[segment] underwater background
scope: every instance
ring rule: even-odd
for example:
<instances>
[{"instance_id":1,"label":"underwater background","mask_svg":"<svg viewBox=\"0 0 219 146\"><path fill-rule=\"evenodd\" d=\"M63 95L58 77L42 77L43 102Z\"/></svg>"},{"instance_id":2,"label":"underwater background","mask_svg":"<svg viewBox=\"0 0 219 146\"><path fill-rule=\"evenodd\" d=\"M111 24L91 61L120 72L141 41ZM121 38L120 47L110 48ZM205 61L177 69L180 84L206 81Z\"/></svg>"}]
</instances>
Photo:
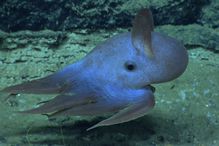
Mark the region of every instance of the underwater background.
<instances>
[{"instance_id":1,"label":"underwater background","mask_svg":"<svg viewBox=\"0 0 219 146\"><path fill-rule=\"evenodd\" d=\"M0 94L0 145L14 145L18 146L29 145L51 145L94 146L180 146L188 145L203 146L219 146L219 0L101 0L0 0L0 89L12 85L46 76L82 58L98 44L103 41L119 33L129 31L132 25L132 21L135 15L140 8L150 7L153 14L155 25L155 31L161 32L183 41L189 53L189 64L187 69L183 75L175 80L167 83L152 85L156 87L156 104L154 108L148 115L133 121L107 127L101 127L87 132L86 129L104 118L105 117L86 117L74 116L49 119L45 116L41 115L24 115L14 112L32 108L41 101L53 97L46 95L32 95L24 94L10 95L11 99L5 100L6 95Z\"/></svg>"}]
</instances>

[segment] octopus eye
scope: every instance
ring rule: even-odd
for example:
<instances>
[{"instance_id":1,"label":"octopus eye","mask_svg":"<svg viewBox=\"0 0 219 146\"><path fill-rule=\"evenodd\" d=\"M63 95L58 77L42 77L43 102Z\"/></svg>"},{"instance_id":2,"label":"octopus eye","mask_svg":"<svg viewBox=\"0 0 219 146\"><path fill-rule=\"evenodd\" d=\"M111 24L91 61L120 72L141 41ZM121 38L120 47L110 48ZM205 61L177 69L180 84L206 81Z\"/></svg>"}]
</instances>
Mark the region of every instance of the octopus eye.
<instances>
[{"instance_id":1,"label":"octopus eye","mask_svg":"<svg viewBox=\"0 0 219 146\"><path fill-rule=\"evenodd\" d=\"M127 61L126 63L125 61L125 69L129 71L134 71L136 68L136 64L135 63L131 61Z\"/></svg>"}]
</instances>

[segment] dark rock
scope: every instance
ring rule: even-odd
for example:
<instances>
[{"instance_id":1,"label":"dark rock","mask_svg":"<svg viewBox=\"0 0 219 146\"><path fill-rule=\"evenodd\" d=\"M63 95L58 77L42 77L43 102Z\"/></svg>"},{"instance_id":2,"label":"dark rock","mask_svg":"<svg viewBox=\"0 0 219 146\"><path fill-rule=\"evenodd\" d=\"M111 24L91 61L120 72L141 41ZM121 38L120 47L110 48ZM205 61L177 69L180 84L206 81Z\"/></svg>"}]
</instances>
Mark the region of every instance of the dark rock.
<instances>
[{"instance_id":1,"label":"dark rock","mask_svg":"<svg viewBox=\"0 0 219 146\"><path fill-rule=\"evenodd\" d=\"M210 4L210 0L162 0L164 1L156 0L153 1L149 0L142 0L138 1L126 0L98 0L94 1L90 0L86 0L82 1L78 0L58 0L60 1L54 0L0 0L0 18L1 22L0 25L0 29L8 32L12 31L27 30L40 30L44 29L61 30L71 30L77 28L89 28L94 29L103 28L126 27L131 26L131 21L136 12L140 9L140 8L150 6L154 14L155 24L187 24L196 23L201 17L202 8ZM203 21L211 18L204 17Z\"/></svg>"},{"instance_id":2,"label":"dark rock","mask_svg":"<svg viewBox=\"0 0 219 146\"><path fill-rule=\"evenodd\" d=\"M210 0L170 0L163 5L157 5L156 3L151 6L153 13L155 24L156 25L174 24L175 25L183 25L188 24L197 23L197 19L199 19L202 11L202 8L210 3Z\"/></svg>"},{"instance_id":3,"label":"dark rock","mask_svg":"<svg viewBox=\"0 0 219 146\"><path fill-rule=\"evenodd\" d=\"M200 20L198 21L201 23L208 26L209 27L215 28L219 28L219 1L217 0L212 0L210 5L207 6L203 8Z\"/></svg>"},{"instance_id":4,"label":"dark rock","mask_svg":"<svg viewBox=\"0 0 219 146\"><path fill-rule=\"evenodd\" d=\"M0 135L0 144L3 144L7 142L7 139L4 137Z\"/></svg>"}]
</instances>

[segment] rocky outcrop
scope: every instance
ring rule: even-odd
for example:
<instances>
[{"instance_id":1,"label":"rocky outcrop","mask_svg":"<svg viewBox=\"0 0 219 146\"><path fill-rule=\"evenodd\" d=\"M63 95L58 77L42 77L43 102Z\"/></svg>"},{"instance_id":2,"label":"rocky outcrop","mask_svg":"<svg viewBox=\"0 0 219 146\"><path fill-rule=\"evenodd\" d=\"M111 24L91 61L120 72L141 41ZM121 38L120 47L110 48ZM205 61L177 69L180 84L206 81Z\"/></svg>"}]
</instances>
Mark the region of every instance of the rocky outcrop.
<instances>
[{"instance_id":1,"label":"rocky outcrop","mask_svg":"<svg viewBox=\"0 0 219 146\"><path fill-rule=\"evenodd\" d=\"M130 27L133 18L137 11L143 7L148 7L152 10L155 23L159 30L178 38L191 47L196 45L213 50L218 52L219 48L218 29L219 31L219 14L218 12L219 4L218 0L141 0L137 1L129 0L95 0L97 1L87 0L82 1L78 0L59 0L61 1L53 0L42 0L38 1L34 0L2 0L0 3L0 30L7 32L11 32L23 30L29 30L38 31L47 29L57 31L69 30L72 31L76 29L86 29L95 30L104 28L109 29L120 27L125 28ZM49 42L55 46L66 39L66 35L55 34L53 37L55 42ZM1 45L0 49L5 49L5 44L9 44L4 38L9 37L10 38L8 34L4 34L0 40ZM12 49L24 45L22 44L16 44L19 46L10 46Z\"/></svg>"},{"instance_id":2,"label":"rocky outcrop","mask_svg":"<svg viewBox=\"0 0 219 146\"><path fill-rule=\"evenodd\" d=\"M98 31L94 33L89 33L89 31L83 30L79 30L72 32L55 31L47 30L34 32L30 31L22 31L11 33L0 32L0 51L4 52L28 48L30 48L35 51L44 52L46 56L51 56L53 59L53 55L45 52L49 50L53 51L60 50L65 50L58 53L61 56L69 57L72 55L77 54L81 52L84 55L96 45L108 38L118 33L124 32L128 30L125 29L117 29L119 30L107 31ZM155 31L163 33L173 37L183 42L185 46L189 49L190 48L195 48L200 47L212 50L219 53L219 33L213 29L209 28L207 29L203 26L195 24L191 25L182 25L178 26L170 25L164 25L157 27ZM21 58L17 60L15 59L12 63L18 62L22 62L25 57L27 60L26 54L20 55ZM82 48L75 49L77 45L82 46ZM90 49L83 49L85 45ZM95 38L93 37L95 34Z\"/></svg>"},{"instance_id":3,"label":"rocky outcrop","mask_svg":"<svg viewBox=\"0 0 219 146\"><path fill-rule=\"evenodd\" d=\"M40 30L44 29L59 30L71 30L77 28L92 28L90 29L106 28L110 29L116 27L127 27L131 26L131 21L133 17L138 10L143 7L150 7L153 12L156 25L162 25L166 24L179 25L190 24L194 23L207 24L210 26L218 27L218 18L217 20L219 14L213 12L219 7L214 4L217 0L145 0L134 1L132 0L86 0L82 1L78 0L71 1L73 0L39 0L1 0L0 3L0 29L7 32L23 30ZM215 6L215 9L211 7ZM210 15L208 11L211 11Z\"/></svg>"},{"instance_id":4,"label":"rocky outcrop","mask_svg":"<svg viewBox=\"0 0 219 146\"><path fill-rule=\"evenodd\" d=\"M157 28L157 31L167 34L179 40L181 40L188 49L191 48L195 48L200 47L208 49L213 51L219 53L219 31L217 31L214 29L205 27L200 25L194 24L190 25L182 25L178 26L168 25L164 25Z\"/></svg>"}]
</instances>

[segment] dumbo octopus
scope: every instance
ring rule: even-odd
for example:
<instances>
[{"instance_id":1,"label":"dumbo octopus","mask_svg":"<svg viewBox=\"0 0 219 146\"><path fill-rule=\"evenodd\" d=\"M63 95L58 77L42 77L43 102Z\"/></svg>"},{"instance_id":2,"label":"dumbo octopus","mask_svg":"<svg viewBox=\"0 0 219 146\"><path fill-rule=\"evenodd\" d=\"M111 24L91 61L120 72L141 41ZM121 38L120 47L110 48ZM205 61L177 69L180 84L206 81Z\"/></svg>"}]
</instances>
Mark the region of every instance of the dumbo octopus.
<instances>
[{"instance_id":1,"label":"dumbo octopus","mask_svg":"<svg viewBox=\"0 0 219 146\"><path fill-rule=\"evenodd\" d=\"M116 113L110 117L87 129L88 130L101 126L106 126L130 121L143 116L155 106L154 91L151 84L166 82L174 79L180 76L186 69L188 62L188 55L186 50L182 43L173 38L163 34L153 31L154 27L152 14L149 9L142 9L137 14L134 19L131 32L119 34L107 40L96 47L82 59L72 64L53 74L43 78L12 86L6 88L1 91L11 94L25 93L42 94L58 94L55 98L44 102L40 107L24 111L22 113L39 114L48 114L49 116L68 115L75 115L79 116L88 115L99 115L107 113Z\"/></svg>"}]
</instances>

